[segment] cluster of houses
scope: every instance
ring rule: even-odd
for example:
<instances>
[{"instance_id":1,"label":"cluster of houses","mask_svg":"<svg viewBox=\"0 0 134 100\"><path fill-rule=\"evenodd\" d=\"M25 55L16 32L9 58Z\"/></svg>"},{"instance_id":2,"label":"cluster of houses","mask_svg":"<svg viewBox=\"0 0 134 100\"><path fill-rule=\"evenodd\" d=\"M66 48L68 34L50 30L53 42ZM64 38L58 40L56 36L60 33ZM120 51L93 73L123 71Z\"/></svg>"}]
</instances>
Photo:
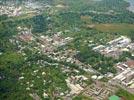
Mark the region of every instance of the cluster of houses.
<instances>
[{"instance_id":1,"label":"cluster of houses","mask_svg":"<svg viewBox=\"0 0 134 100\"><path fill-rule=\"evenodd\" d=\"M116 84L124 88L132 93L134 93L134 60L127 60L129 61L119 63L115 66L117 69L119 73L113 78L111 78L113 79L109 81L113 84Z\"/></svg>"},{"instance_id":2,"label":"cluster of houses","mask_svg":"<svg viewBox=\"0 0 134 100\"><path fill-rule=\"evenodd\" d=\"M113 76L112 74L112 78L113 77L109 82L115 85L117 85L123 88L132 93L134 92L134 60L129 59L125 62L120 62L115 65L115 67L117 70L117 75ZM93 48L93 50L102 54L108 57L119 58L120 55L124 52L129 52L133 53L134 49L134 43L132 43L131 39L128 38L124 36L122 36L118 38L109 42L105 45L100 45L96 47ZM133 54L132 55L133 57Z\"/></svg>"},{"instance_id":3,"label":"cluster of houses","mask_svg":"<svg viewBox=\"0 0 134 100\"><path fill-rule=\"evenodd\" d=\"M32 30L26 27L19 27L21 26L17 27L18 34L12 37L14 38L8 40L13 44L16 45L19 50L18 49L18 53L21 53L24 57L25 55L26 54L22 51L26 48L29 48L27 47L22 43L26 43L24 42L29 43L30 41L30 43L34 40L36 39L34 38L32 32L30 31Z\"/></svg>"},{"instance_id":4,"label":"cluster of houses","mask_svg":"<svg viewBox=\"0 0 134 100\"><path fill-rule=\"evenodd\" d=\"M29 29L26 27L17 27L18 33L18 39L19 39L26 42L32 41L34 39L32 34L31 29Z\"/></svg>"},{"instance_id":5,"label":"cluster of houses","mask_svg":"<svg viewBox=\"0 0 134 100\"><path fill-rule=\"evenodd\" d=\"M101 83L100 80L105 77L100 73L93 69L92 70L92 66L84 64L74 57L79 51L73 50L72 49L56 50L60 47L62 47L69 43L73 41L73 38L69 37L64 38L63 36L62 38L62 32L58 32L51 36L45 35L47 36L41 35L33 35L31 29L30 29L26 27L22 27L18 26L17 29L18 33L15 37L15 39L10 39L10 43L17 44L18 48L20 48L20 53L23 53L25 55L22 49L26 47L31 49L31 50L35 48L36 49L41 53L45 54L46 55L53 60L65 62L70 64L74 64L78 66L78 69L72 68L69 66L62 65L61 69L62 73L66 73L67 77L67 79L65 79L67 85L70 89L70 91L66 93L59 93L61 92L54 93L58 96L61 96L70 97L78 95L81 93L86 96L88 96L94 99L95 100L102 100L107 99L109 95L114 94L115 90L116 90L115 85L117 85L131 92L132 93L134 93L134 60L129 60L125 62L121 62L117 64L115 66L118 72L117 75L112 78L108 83ZM108 57L112 57L117 58L125 51L129 52L133 52L134 50L134 43L132 43L131 39L128 38L124 36L122 36L118 38L109 42L105 45L100 45L96 47L93 48L93 50L102 54ZM11 5L11 6L0 5L0 15L7 14L5 15L12 16L19 16L23 14L24 14L22 7L16 7ZM89 80L89 78L88 78L83 75L76 75L80 72L79 68L86 72L93 73L95 73L95 75L92 75L91 78L95 82L91 85L88 86L85 81ZM42 79L46 74L46 73L37 69L32 72L31 75L38 79ZM59 63L53 63L42 60L37 60L39 61L35 62L40 67L38 68L42 68L42 66L49 65L59 66ZM26 86L26 91L31 91L34 86L34 80L32 80L20 84ZM27 8L31 8L35 10L31 10L24 12L26 13L34 13L37 8L41 8L36 4L37 5L30 3L26 5ZM39 100L41 98L35 93L30 93L32 94L28 94L34 99L38 99ZM23 75L19 77L18 80L21 81L25 80L25 78L26 78L24 73L21 74ZM43 92L42 96L45 98L49 97L47 93L44 89ZM64 8L64 6L62 5L57 5L56 8ZM42 81L44 86L45 84L46 86L46 81L44 78ZM47 5L44 6L47 8L51 8L51 6ZM29 43L28 47L25 43L23 45L23 42ZM31 46L30 43L35 45ZM78 73L76 74L71 75L73 74L72 73ZM89 26L92 27L94 26Z\"/></svg>"},{"instance_id":6,"label":"cluster of houses","mask_svg":"<svg viewBox=\"0 0 134 100\"><path fill-rule=\"evenodd\" d=\"M83 93L83 95L89 96L90 97L94 100L107 100L107 99L109 95L114 93L116 89L116 88L108 84L106 84L102 82L96 81L95 83L87 87Z\"/></svg>"},{"instance_id":7,"label":"cluster of houses","mask_svg":"<svg viewBox=\"0 0 134 100\"><path fill-rule=\"evenodd\" d=\"M55 50L59 47L66 45L67 43L72 41L74 39L70 37L64 38L58 33L56 35L55 33L52 37L48 36L42 36L38 37L39 43L39 45L40 47L43 52L48 54L52 54L54 51Z\"/></svg>"},{"instance_id":8,"label":"cluster of houses","mask_svg":"<svg viewBox=\"0 0 134 100\"><path fill-rule=\"evenodd\" d=\"M85 70L83 71L91 72L90 66L88 64L87 66L78 60L74 58L74 56L78 51L70 49L68 49L55 52L57 51L55 51L57 48L65 45L73 40L73 38L67 37L68 38L63 38L60 33L55 34L52 36L46 36L40 35L42 36L37 36L33 34L32 35L31 29L30 29L26 27L19 27L17 28L18 32L18 35L16 37L16 41L24 43L23 42L31 43L34 42L36 46L37 44L38 46L36 47L40 50L39 51L47 55L52 59L56 60L57 61L64 61L70 63L77 64L75 65L81 66L78 68ZM67 84L67 85L71 90L72 91L68 94L71 95L69 96L79 94L85 88L86 84L85 82L82 81L88 80L88 78L82 75L76 76L78 74L74 74L74 76L70 75L69 74L70 72L72 75L72 71L76 73L79 73L79 70L75 69L76 68L70 69L70 67L64 66L63 68L62 66L62 70L63 74L64 72L68 74L68 77L66 80ZM59 65L56 63L49 63L45 61L41 60L36 62L38 63L36 64L41 65ZM23 75L21 78L20 76L20 80L23 79L24 79ZM28 90L31 88L29 87L25 89ZM37 73L35 70L34 73ZM23 47L21 44L21 48ZM94 72L93 69L92 72ZM36 77L39 78L39 77L40 76Z\"/></svg>"},{"instance_id":9,"label":"cluster of houses","mask_svg":"<svg viewBox=\"0 0 134 100\"><path fill-rule=\"evenodd\" d=\"M22 14L22 9L19 5L19 7L11 6L13 5L10 6L0 5L0 15L5 15L3 14L10 16L8 17L13 16L18 16Z\"/></svg>"},{"instance_id":10,"label":"cluster of houses","mask_svg":"<svg viewBox=\"0 0 134 100\"><path fill-rule=\"evenodd\" d=\"M71 49L67 49L63 51L53 52L53 54L49 56L51 56L51 60L52 59L59 61L62 61L70 63L74 63L75 61L74 56L76 53L76 51Z\"/></svg>"},{"instance_id":11,"label":"cluster of houses","mask_svg":"<svg viewBox=\"0 0 134 100\"><path fill-rule=\"evenodd\" d=\"M62 37L62 33L60 32L57 33L51 36L37 35L32 34L31 29L30 29L26 27L18 27L17 29L19 34L15 36L15 40L19 47L23 48L23 46L27 47L31 44L34 44L28 48L34 49L34 48L38 49L39 52L44 54L48 56L49 58L53 60L66 62L72 64L78 65L78 69L73 68L67 65L62 65L61 69L62 73L66 73L67 77L67 79L65 79L67 85L70 89L70 91L66 93L63 93L57 92L57 96L67 97L72 97L77 95L81 93L84 95L92 97L95 100L103 100L106 98L115 91L115 88L108 84L95 83L90 86L87 87L86 81L90 79L88 78L83 75L79 75L80 69L86 72L93 73L95 74L89 78L95 81L100 81L104 76L100 73L99 73L95 70L89 65L84 64L74 57L79 51L78 51L71 49L66 48L62 50L56 50L60 47L64 46L69 43L72 42L73 38L69 37L65 38ZM116 67L119 73L109 81L116 84L124 87L127 89L129 89L134 92L133 90L134 88L134 71L133 67L134 65L134 61L132 60L128 60L130 61L119 63L116 66ZM134 45L129 38L122 36L121 37L109 42L106 46L102 46L94 47L93 50L94 50L101 53L101 54L108 55L113 57L118 56L125 50L133 51L133 47ZM38 62L34 62L40 66L42 66L38 68L42 68L43 65L52 65L59 66L59 64L57 63L51 63L46 61L40 60L36 61ZM37 78L41 78L42 77L38 75L36 76L36 73L38 73L38 70L34 70L36 71L33 71L32 75L37 77ZM26 89L28 91L32 88L34 84L31 83ZM28 46L22 45L20 43L24 44L22 43L26 42L30 44ZM34 98L34 97L38 98L38 96L34 94L30 94L30 96ZM44 92L43 97L48 97L48 93ZM18 79L23 81L24 77L24 76L23 75ZM42 72L42 76L44 76L46 72ZM45 86L46 82L44 79L43 83ZM12 44L15 41L11 40ZM97 72L99 75L98 77L96 74ZM119 51L118 55L115 54ZM73 73L78 73L76 74L71 74ZM115 56L112 55L114 54Z\"/></svg>"},{"instance_id":12,"label":"cluster of houses","mask_svg":"<svg viewBox=\"0 0 134 100\"><path fill-rule=\"evenodd\" d=\"M32 3L29 3L25 4L23 6L21 5L12 4L2 5L0 3L0 15L7 15L9 17L20 16L26 14L39 14L40 13L42 9L41 10L40 5L33 5L35 4L31 5L30 4Z\"/></svg>"},{"instance_id":13,"label":"cluster of houses","mask_svg":"<svg viewBox=\"0 0 134 100\"><path fill-rule=\"evenodd\" d=\"M20 52L24 51L23 50L23 48L29 48L30 50L35 49L39 51L39 53L42 53L46 55L50 58L57 61L63 61L67 62L72 63L76 62L73 56L76 54L76 51L71 49L65 50L57 50L58 48L63 46L72 41L74 39L70 37L64 38L61 36L61 33L54 34L53 36L45 36L41 35L41 37L39 34L39 36L32 34L31 29L26 27L19 27L21 26L17 27L18 34L15 36L14 37L16 38L10 39L10 42L16 45L17 45L18 48L20 48ZM29 46L24 45L25 42L29 44ZM40 62L39 60L39 62L44 64L44 62L42 61ZM33 46L30 46L31 45Z\"/></svg>"},{"instance_id":14,"label":"cluster of houses","mask_svg":"<svg viewBox=\"0 0 134 100\"><path fill-rule=\"evenodd\" d=\"M102 54L109 57L118 58L123 52L124 51L128 51L126 52L131 51L133 51L134 46L134 42L133 44L131 41L132 40L124 36L122 36L118 38L109 42L105 45L100 45L96 47L93 48L93 50Z\"/></svg>"},{"instance_id":15,"label":"cluster of houses","mask_svg":"<svg viewBox=\"0 0 134 100\"><path fill-rule=\"evenodd\" d=\"M78 75L80 76L71 76L66 79L67 85L70 89L71 89L70 94L73 95L81 93L81 91L83 91L86 86L86 84L82 81L87 80L88 80L88 78L82 75Z\"/></svg>"}]
</instances>

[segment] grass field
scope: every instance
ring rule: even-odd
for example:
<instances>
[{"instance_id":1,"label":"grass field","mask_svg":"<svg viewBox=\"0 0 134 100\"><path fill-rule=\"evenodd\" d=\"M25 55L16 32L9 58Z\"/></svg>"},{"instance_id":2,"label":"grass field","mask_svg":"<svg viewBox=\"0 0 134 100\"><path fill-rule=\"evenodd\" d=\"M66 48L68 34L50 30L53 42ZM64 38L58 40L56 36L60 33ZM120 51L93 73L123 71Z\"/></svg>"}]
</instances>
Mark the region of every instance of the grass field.
<instances>
[{"instance_id":1,"label":"grass field","mask_svg":"<svg viewBox=\"0 0 134 100\"><path fill-rule=\"evenodd\" d=\"M115 32L124 33L128 33L134 31L134 24L95 24L93 28L99 31L106 32Z\"/></svg>"}]
</instances>

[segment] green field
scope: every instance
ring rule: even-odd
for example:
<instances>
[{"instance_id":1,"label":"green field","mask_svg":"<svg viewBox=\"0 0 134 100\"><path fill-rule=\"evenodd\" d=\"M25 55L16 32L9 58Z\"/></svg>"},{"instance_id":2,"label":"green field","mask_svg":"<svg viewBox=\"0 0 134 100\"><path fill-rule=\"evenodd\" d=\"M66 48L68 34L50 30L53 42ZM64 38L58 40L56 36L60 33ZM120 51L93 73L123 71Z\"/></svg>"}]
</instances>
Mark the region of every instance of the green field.
<instances>
[{"instance_id":1,"label":"green field","mask_svg":"<svg viewBox=\"0 0 134 100\"><path fill-rule=\"evenodd\" d=\"M94 27L96 30L103 32L115 32L124 33L128 33L132 31L134 31L134 24L95 24Z\"/></svg>"}]
</instances>

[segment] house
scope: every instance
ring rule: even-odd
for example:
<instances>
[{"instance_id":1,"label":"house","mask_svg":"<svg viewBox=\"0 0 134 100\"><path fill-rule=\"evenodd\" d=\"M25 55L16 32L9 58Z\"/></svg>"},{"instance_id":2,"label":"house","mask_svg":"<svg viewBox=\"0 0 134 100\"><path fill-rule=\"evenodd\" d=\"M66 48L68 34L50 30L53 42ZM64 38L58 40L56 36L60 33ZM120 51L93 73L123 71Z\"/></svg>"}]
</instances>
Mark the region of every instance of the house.
<instances>
[{"instance_id":1,"label":"house","mask_svg":"<svg viewBox=\"0 0 134 100\"><path fill-rule=\"evenodd\" d=\"M134 60L129 60L125 62L121 62L116 65L117 69L123 71L127 69L128 68L134 68Z\"/></svg>"},{"instance_id":2,"label":"house","mask_svg":"<svg viewBox=\"0 0 134 100\"><path fill-rule=\"evenodd\" d=\"M131 68L134 68L134 60L127 60L129 61L125 62L126 65Z\"/></svg>"}]
</instances>

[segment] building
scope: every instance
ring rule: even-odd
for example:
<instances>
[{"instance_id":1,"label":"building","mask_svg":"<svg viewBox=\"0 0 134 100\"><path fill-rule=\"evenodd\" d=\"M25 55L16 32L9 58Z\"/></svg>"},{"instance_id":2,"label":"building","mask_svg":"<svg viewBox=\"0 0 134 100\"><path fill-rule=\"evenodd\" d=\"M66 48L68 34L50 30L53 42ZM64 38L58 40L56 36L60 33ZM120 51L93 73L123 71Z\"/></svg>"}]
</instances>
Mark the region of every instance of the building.
<instances>
[{"instance_id":1,"label":"building","mask_svg":"<svg viewBox=\"0 0 134 100\"><path fill-rule=\"evenodd\" d=\"M129 52L130 51L131 52L134 50L132 49L134 45L133 44L131 41L132 40L124 36L122 36L109 42L105 45L100 45L93 48L94 51L97 52L102 53L100 54L104 55L108 57L119 58L120 54L121 56L124 51L128 51Z\"/></svg>"}]
</instances>

